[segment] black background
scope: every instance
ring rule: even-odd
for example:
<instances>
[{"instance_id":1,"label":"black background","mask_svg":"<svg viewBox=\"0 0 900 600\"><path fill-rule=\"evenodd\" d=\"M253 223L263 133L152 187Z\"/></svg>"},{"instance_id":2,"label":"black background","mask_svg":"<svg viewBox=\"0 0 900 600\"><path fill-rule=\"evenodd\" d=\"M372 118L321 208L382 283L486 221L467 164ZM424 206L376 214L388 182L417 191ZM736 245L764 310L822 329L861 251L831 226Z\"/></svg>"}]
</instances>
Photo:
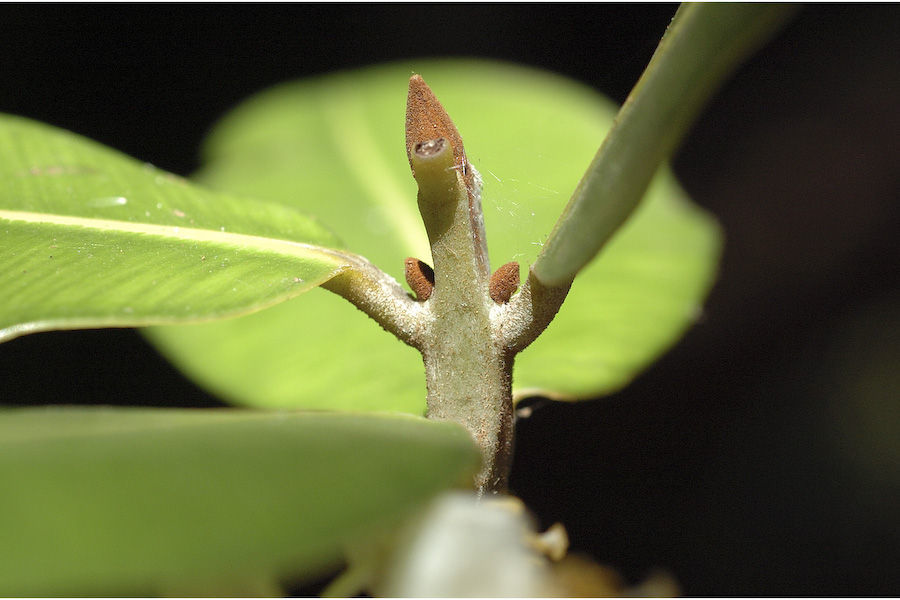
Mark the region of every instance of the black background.
<instances>
[{"instance_id":1,"label":"black background","mask_svg":"<svg viewBox=\"0 0 900 600\"><path fill-rule=\"evenodd\" d=\"M566 523L575 549L621 570L633 582L658 565L673 571L689 595L897 595L900 591L900 375L900 297L897 284L900 103L900 10L882 6L810 6L726 85L707 110L675 159L675 169L695 199L719 217L728 236L721 276L707 304L705 317L674 350L620 394L576 405L535 404L534 414L519 424L512 486L545 524ZM256 91L285 80L398 58L450 55L501 58L567 73L621 102L637 79L676 8L670 5L454 5L150 6L0 5L0 111L24 115L78 132L177 174L195 170L200 141L221 113ZM216 406L220 403L181 377L131 330L42 333L0 345L0 401L16 404L75 403Z\"/></svg>"}]
</instances>

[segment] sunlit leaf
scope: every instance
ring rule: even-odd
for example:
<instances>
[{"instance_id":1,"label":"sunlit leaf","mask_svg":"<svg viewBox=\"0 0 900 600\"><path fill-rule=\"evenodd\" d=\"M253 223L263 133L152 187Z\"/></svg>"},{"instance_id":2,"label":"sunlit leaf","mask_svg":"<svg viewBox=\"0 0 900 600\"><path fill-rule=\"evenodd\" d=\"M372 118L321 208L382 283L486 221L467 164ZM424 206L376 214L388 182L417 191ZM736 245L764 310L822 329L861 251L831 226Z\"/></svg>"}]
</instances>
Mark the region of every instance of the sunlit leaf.
<instances>
[{"instance_id":1,"label":"sunlit leaf","mask_svg":"<svg viewBox=\"0 0 900 600\"><path fill-rule=\"evenodd\" d=\"M278 86L237 107L214 131L206 148L207 166L197 178L215 187L279 202L320 216L349 246L401 280L404 257L430 258L424 230L416 217L416 187L409 173L403 142L406 81L412 72L421 73L453 117L465 141L467 155L484 177L484 206L490 254L494 267L511 260L531 264L612 121L616 107L590 89L559 76L507 64L485 62L421 60L337 74ZM513 385L517 396L538 392L558 398L590 398L622 386L669 346L699 316L702 300L714 277L720 243L716 222L692 204L667 171L660 173L639 213L577 280L556 321L517 361ZM270 310L227 322L152 330L151 339L189 375L234 402L264 406L297 406L341 409L388 408L418 413L424 411L424 378L419 357L352 308L322 292L314 292Z\"/></svg>"},{"instance_id":2,"label":"sunlit leaf","mask_svg":"<svg viewBox=\"0 0 900 600\"><path fill-rule=\"evenodd\" d=\"M454 425L405 416L215 410L99 409L48 408L0 410L0 596L153 595L183 591L228 593L273 580L297 581L337 564L345 544L388 527L441 490L467 481L480 457L465 430Z\"/></svg>"},{"instance_id":3,"label":"sunlit leaf","mask_svg":"<svg viewBox=\"0 0 900 600\"><path fill-rule=\"evenodd\" d=\"M340 256L309 244L339 247L338 239L321 225L284 204L263 203L209 191L71 133L21 118L0 114L0 341L37 330L193 321L250 312L298 295L328 279L347 264Z\"/></svg>"}]
</instances>

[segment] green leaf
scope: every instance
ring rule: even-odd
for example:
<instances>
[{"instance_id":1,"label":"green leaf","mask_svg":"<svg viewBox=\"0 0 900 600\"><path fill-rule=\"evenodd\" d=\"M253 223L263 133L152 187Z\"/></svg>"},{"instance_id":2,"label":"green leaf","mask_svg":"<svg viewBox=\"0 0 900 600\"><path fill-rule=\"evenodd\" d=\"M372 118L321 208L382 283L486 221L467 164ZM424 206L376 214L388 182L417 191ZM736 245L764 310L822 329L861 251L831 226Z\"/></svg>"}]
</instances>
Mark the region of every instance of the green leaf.
<instances>
[{"instance_id":1,"label":"green leaf","mask_svg":"<svg viewBox=\"0 0 900 600\"><path fill-rule=\"evenodd\" d=\"M465 142L467 156L484 178L483 202L490 255L494 267L512 260L531 264L613 120L615 105L586 87L556 75L502 63L422 60L338 74L282 85L254 97L226 117L213 133L206 148L207 166L197 177L215 188L254 195L319 215L349 246L400 280L406 255L430 261L424 230L416 216L416 186L410 174L403 143L406 87L410 73L420 72L453 118ZM596 261L579 276L555 323L517 361L513 385L517 397L535 391L560 398L590 398L623 385L673 343L695 319L714 276L720 242L718 227L711 218L691 204L665 168L649 192L645 205ZM425 400L423 369L415 351L398 343L351 307L318 291L264 312L224 322L149 331L150 339L190 376L233 402L262 406L295 406L349 410L379 408L422 413Z\"/></svg>"},{"instance_id":2,"label":"green leaf","mask_svg":"<svg viewBox=\"0 0 900 600\"><path fill-rule=\"evenodd\" d=\"M263 203L211 192L71 133L15 116L0 115L0 290L0 341L33 331L64 328L140 325L206 319L255 311L297 295L331 278L348 264L339 253L310 245L339 246L337 239L319 224L284 204Z\"/></svg>"},{"instance_id":3,"label":"green leaf","mask_svg":"<svg viewBox=\"0 0 900 600\"><path fill-rule=\"evenodd\" d=\"M0 588L2 596L149 595L181 590L226 590L232 585L259 587L263 582L311 577L339 561L344 545L390 526L440 491L466 479L477 465L479 456L466 431L454 425L405 416L211 410L109 409L48 408L0 410Z\"/></svg>"}]
</instances>

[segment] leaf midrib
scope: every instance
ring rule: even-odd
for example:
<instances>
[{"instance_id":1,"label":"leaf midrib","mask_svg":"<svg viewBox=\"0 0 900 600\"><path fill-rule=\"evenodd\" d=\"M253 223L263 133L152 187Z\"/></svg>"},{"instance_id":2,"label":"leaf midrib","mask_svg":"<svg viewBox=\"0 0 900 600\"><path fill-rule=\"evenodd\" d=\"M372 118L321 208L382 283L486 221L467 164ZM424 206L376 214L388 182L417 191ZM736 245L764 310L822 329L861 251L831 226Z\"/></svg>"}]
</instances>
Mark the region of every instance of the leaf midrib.
<instances>
[{"instance_id":1,"label":"leaf midrib","mask_svg":"<svg viewBox=\"0 0 900 600\"><path fill-rule=\"evenodd\" d=\"M320 246L290 240L188 227L92 218L23 211L0 210L0 219L16 222L86 228L119 233L130 233L147 235L185 241L204 242L252 249L260 251L307 258L313 255L333 263L337 267L349 264L340 251Z\"/></svg>"}]
</instances>

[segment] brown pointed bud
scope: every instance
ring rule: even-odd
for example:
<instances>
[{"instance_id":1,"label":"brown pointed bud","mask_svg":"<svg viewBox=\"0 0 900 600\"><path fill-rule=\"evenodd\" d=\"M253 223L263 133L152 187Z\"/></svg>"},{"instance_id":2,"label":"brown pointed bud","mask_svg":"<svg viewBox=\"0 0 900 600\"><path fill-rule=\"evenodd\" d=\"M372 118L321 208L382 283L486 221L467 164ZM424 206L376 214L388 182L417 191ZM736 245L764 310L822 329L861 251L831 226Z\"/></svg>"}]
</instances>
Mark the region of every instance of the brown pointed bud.
<instances>
[{"instance_id":1,"label":"brown pointed bud","mask_svg":"<svg viewBox=\"0 0 900 600\"><path fill-rule=\"evenodd\" d=\"M510 262L503 265L496 270L491 277L489 285L489 296L498 304L503 304L508 303L511 297L518 287L520 281L519 262Z\"/></svg>"},{"instance_id":2,"label":"brown pointed bud","mask_svg":"<svg viewBox=\"0 0 900 600\"><path fill-rule=\"evenodd\" d=\"M406 122L406 146L411 168L415 177L411 155L419 145L430 140L442 138L448 141L453 150L455 164L466 180L467 185L471 185L470 179L472 178L459 132L447 113L432 91L419 74L410 77L407 103Z\"/></svg>"},{"instance_id":3,"label":"brown pointed bud","mask_svg":"<svg viewBox=\"0 0 900 600\"><path fill-rule=\"evenodd\" d=\"M432 268L424 262L412 257L408 257L405 261L405 275L407 283L414 293L419 301L423 301L428 300L432 293L434 288L434 272Z\"/></svg>"}]
</instances>

